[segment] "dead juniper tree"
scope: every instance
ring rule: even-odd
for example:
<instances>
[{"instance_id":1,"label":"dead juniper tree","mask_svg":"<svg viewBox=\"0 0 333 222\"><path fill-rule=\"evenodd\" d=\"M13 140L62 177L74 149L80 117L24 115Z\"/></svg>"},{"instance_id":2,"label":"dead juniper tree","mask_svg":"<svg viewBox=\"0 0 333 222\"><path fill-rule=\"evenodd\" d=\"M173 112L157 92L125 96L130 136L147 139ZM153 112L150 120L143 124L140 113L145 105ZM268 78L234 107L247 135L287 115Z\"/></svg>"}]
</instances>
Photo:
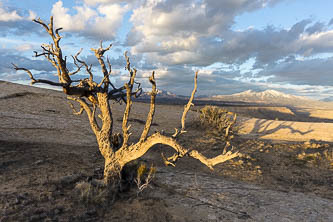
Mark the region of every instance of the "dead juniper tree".
<instances>
[{"instance_id":1,"label":"dead juniper tree","mask_svg":"<svg viewBox=\"0 0 333 222\"><path fill-rule=\"evenodd\" d=\"M141 157L151 148L156 144L163 144L175 149L175 154L168 158L163 157L166 164L174 165L177 160L185 156L193 157L212 169L214 165L227 161L238 156L238 152L225 152L213 158L207 158L195 150L186 148L181 145L177 142L177 137L185 132L185 123L186 115L192 105L193 98L197 88L197 71L195 74L194 83L194 88L188 103L185 107L181 120L181 129L177 130L173 135L167 136L158 132L149 135L149 133L153 119L155 110L155 98L157 93L155 77L153 72L149 79L152 86L150 105L150 109L146 120L145 125L140 137L136 143L129 143L130 135L130 126L128 122L132 104L132 97L139 96L142 90L135 80L137 70L131 67L129 59L125 53L126 63L127 61L126 69L129 73L129 81L119 88L115 87L110 80L111 70L111 65L108 59L105 61L104 54L112 47L103 48L102 43L98 49L91 49L94 53L100 65L103 75L103 79L98 83L94 81L94 76L92 72L92 66L79 59L80 50L75 56L72 56L73 61L77 68L72 72L68 71L66 58L63 53L59 43L62 37L59 35L60 28L55 29L53 25L53 17L51 17L48 25L40 19L33 21L43 26L52 39L52 43L48 44L41 44L42 52L34 52L36 57L44 56L56 69L59 81L55 82L43 79L35 79L30 70L12 64L16 70L23 70L30 76L31 84L42 83L62 87L64 93L69 96L66 99L77 102L80 106L80 111L75 111L74 106L70 104L76 114L86 113L88 117L91 128L96 137L100 152L105 159L104 178L104 183L108 185L117 183L120 179L120 172L126 164ZM117 101L123 100L126 105L122 121L122 136L113 132L113 128L112 107L109 102L110 100ZM74 81L71 77L80 71L84 67L86 71L90 77ZM100 118L100 123L96 120Z\"/></svg>"}]
</instances>

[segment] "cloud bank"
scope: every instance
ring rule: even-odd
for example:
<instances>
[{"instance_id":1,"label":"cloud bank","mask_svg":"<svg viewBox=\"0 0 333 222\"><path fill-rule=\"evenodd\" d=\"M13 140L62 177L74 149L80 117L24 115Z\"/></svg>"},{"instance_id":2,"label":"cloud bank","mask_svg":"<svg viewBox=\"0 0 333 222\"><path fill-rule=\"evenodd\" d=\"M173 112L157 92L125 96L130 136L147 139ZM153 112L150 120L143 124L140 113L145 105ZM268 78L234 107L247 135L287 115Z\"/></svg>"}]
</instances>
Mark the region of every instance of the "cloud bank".
<instances>
[{"instance_id":1,"label":"cloud bank","mask_svg":"<svg viewBox=\"0 0 333 222\"><path fill-rule=\"evenodd\" d=\"M146 77L152 70L156 70L159 86L163 88L170 88L183 95L191 89L192 78L195 70L199 69L201 74L199 87L201 94L211 94L239 92L243 90L264 88L264 83L273 84L309 85L313 87L333 86L333 76L330 71L333 67L333 19L328 21L317 21L306 17L289 27L278 27L270 25L260 29L252 27L242 30L234 29L236 17L246 13L250 13L269 7L274 7L284 1L280 0L131 0L124 1L116 0L89 0L75 1L74 7L65 7L64 2L60 0L53 4L51 13L55 18L56 27L64 27L64 33L72 33L72 39L79 37L84 38L88 41L111 40L124 51L129 48L133 60L132 64L141 69L138 77ZM38 33L36 25L26 22L37 15L35 11L5 7L0 5L0 19L1 35L17 34L19 30ZM122 70L123 58L118 54L111 57L116 69ZM84 56L92 63L96 64L92 57ZM29 49L28 45L22 46L22 50ZM116 71L121 76L122 71ZM215 85L214 90L210 85Z\"/></svg>"}]
</instances>

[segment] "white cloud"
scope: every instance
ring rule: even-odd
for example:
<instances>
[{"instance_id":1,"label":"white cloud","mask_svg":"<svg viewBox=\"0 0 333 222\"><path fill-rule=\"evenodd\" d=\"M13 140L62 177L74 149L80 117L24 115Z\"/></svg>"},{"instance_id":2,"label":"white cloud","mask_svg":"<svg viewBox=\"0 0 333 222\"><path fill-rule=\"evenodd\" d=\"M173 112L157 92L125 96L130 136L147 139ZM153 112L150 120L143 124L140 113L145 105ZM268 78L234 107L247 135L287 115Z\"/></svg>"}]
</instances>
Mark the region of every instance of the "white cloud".
<instances>
[{"instance_id":1,"label":"white cloud","mask_svg":"<svg viewBox=\"0 0 333 222\"><path fill-rule=\"evenodd\" d=\"M28 20L30 21L35 18L36 18L36 13L31 10L29 10L29 16L25 17L20 15L17 11L18 10L10 10L4 7L3 6L1 2L0 3L0 22L15 22L24 20Z\"/></svg>"},{"instance_id":2,"label":"white cloud","mask_svg":"<svg viewBox=\"0 0 333 222\"><path fill-rule=\"evenodd\" d=\"M30 10L29 11L28 21L29 19L30 21L37 18L37 17L36 13Z\"/></svg>"},{"instance_id":3,"label":"white cloud","mask_svg":"<svg viewBox=\"0 0 333 222\"><path fill-rule=\"evenodd\" d=\"M93 6L101 4L107 4L122 3L124 4L129 3L140 2L136 0L83 0L85 4L92 6Z\"/></svg>"},{"instance_id":4,"label":"white cloud","mask_svg":"<svg viewBox=\"0 0 333 222\"><path fill-rule=\"evenodd\" d=\"M161 62L166 65L181 64L208 65L218 62L244 62L255 53L248 44L240 43L247 37L246 34L256 30L248 29L243 32L234 32L230 30L236 16L242 13L258 9L278 2L279 1L259 0L205 0L201 1L189 0L180 1L174 0L146 0L145 3L134 9L131 18L133 27L127 38L127 43L132 46L132 54L144 53L150 59L155 58L156 62ZM234 52L228 55L230 51L241 49L245 44L248 48L249 53L245 56ZM257 40L255 44L260 44Z\"/></svg>"},{"instance_id":5,"label":"white cloud","mask_svg":"<svg viewBox=\"0 0 333 222\"><path fill-rule=\"evenodd\" d=\"M0 22L12 22L26 19L24 17L20 16L16 10L7 11L6 8L3 7L1 1L0 4Z\"/></svg>"},{"instance_id":6,"label":"white cloud","mask_svg":"<svg viewBox=\"0 0 333 222\"><path fill-rule=\"evenodd\" d=\"M235 65L235 69L226 71L224 75L230 78L221 78L223 70L216 68L212 75L205 75L204 83L207 87L213 81L224 86L223 81L238 85L243 89L247 87L263 87L256 84L256 77L261 78L266 77L273 82L316 85L325 83L331 85L333 78L329 73L320 67L332 68L328 61L324 62L324 60L300 62L294 61L295 65L282 68L279 64L294 56L309 58L320 53L333 53L333 32L328 24L318 22L314 23L308 19L297 22L290 28L278 28L269 25L264 29L260 30L253 27L243 30L236 31L231 28L235 21L235 17L243 13L278 4L279 0L268 1L262 0L249 1L245 0L204 0L200 1L192 0L179 1L175 0L146 0L145 3L134 9L130 20L134 24L127 38L127 43L132 47L130 52L134 55L142 55L146 62L154 64L163 86L167 85L176 89L175 82L182 86L189 73L183 66L207 66L218 63ZM248 70L248 78L254 80L253 84L235 82L232 76L238 76L241 69L241 64L245 64L251 59L255 62ZM321 73L316 81L312 80L317 73ZM227 87L221 90L233 91ZM190 85L190 81L185 83Z\"/></svg>"},{"instance_id":7,"label":"white cloud","mask_svg":"<svg viewBox=\"0 0 333 222\"><path fill-rule=\"evenodd\" d=\"M89 19L93 18L97 13L93 10L86 6L76 6L75 9L77 13L75 15L71 15L69 14L69 10L68 8L64 8L63 5L62 1L59 1L54 4L52 8L52 12L51 12L54 17L55 22L55 26L64 28L64 30L69 31L81 31L85 29Z\"/></svg>"},{"instance_id":8,"label":"white cloud","mask_svg":"<svg viewBox=\"0 0 333 222\"><path fill-rule=\"evenodd\" d=\"M58 1L58 2L54 4L52 9L52 13L55 19L55 26L64 28L64 31L75 32L79 32L96 39L105 40L110 40L115 38L118 29L122 24L123 16L128 10L128 6L119 4L106 4L100 5L96 8L86 5L73 7L77 13L73 15L69 13L69 9L64 7L62 1Z\"/></svg>"},{"instance_id":9,"label":"white cloud","mask_svg":"<svg viewBox=\"0 0 333 222\"><path fill-rule=\"evenodd\" d=\"M23 43L25 44L21 44L15 47L16 50L21 51L30 51L32 50L34 46L33 45L28 43Z\"/></svg>"},{"instance_id":10,"label":"white cloud","mask_svg":"<svg viewBox=\"0 0 333 222\"><path fill-rule=\"evenodd\" d=\"M122 6L118 4L111 4L109 5L103 5L98 7L98 12L103 16L96 17L95 20L94 25L94 29L92 29L92 33L95 35L99 35L103 37L103 38L107 38L110 36L115 36L116 34L116 30L122 25L123 15L128 11L128 7L126 6Z\"/></svg>"}]
</instances>

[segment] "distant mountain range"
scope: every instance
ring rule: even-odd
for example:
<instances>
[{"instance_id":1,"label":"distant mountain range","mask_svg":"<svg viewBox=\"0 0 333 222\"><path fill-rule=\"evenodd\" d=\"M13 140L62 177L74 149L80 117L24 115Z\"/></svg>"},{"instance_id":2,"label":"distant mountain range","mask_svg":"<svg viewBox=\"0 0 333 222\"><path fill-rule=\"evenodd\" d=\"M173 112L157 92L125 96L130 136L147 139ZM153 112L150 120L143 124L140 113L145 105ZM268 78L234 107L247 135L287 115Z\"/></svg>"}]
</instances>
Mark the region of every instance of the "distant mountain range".
<instances>
[{"instance_id":1,"label":"distant mountain range","mask_svg":"<svg viewBox=\"0 0 333 222\"><path fill-rule=\"evenodd\" d=\"M325 99L325 101L319 101L300 96L296 96L284 93L274 90L268 90L257 92L252 90L248 90L243 92L229 95L225 95L205 96L196 97L195 100L203 102L215 101L219 103L227 102L236 103L234 102L251 103L270 105L299 106L315 105L316 106L323 106L327 104L326 102L333 101L333 96ZM157 100L175 101L183 101L183 102L189 98L188 96L181 96L171 92L162 90L158 90ZM150 92L143 92L139 99L140 100L146 100L150 99Z\"/></svg>"},{"instance_id":2,"label":"distant mountain range","mask_svg":"<svg viewBox=\"0 0 333 222\"><path fill-rule=\"evenodd\" d=\"M260 92L252 91L253 90L248 90L243 92L230 95L218 95L207 98L205 98L210 100L225 101L234 101L252 103L278 104L283 105L300 105L306 103L313 102L317 102L317 101L309 99L309 98L287 94L274 90L268 90Z\"/></svg>"},{"instance_id":3,"label":"distant mountain range","mask_svg":"<svg viewBox=\"0 0 333 222\"><path fill-rule=\"evenodd\" d=\"M177 95L169 91L162 90L158 89L156 98L159 99L166 99L170 100L175 99L179 99L184 100L188 98L189 97L178 95ZM150 99L150 93L151 89L143 89L143 91L139 99L144 99L142 100Z\"/></svg>"}]
</instances>

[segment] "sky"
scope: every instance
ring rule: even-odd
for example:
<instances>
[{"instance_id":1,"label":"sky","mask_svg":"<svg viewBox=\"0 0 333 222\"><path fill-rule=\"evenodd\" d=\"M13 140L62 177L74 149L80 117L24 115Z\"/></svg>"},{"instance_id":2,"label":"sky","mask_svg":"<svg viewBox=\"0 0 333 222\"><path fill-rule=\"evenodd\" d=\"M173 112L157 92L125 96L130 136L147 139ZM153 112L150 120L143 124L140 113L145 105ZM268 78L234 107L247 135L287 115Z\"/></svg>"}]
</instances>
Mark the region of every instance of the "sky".
<instances>
[{"instance_id":1,"label":"sky","mask_svg":"<svg viewBox=\"0 0 333 222\"><path fill-rule=\"evenodd\" d=\"M97 79L102 77L100 67L90 48L98 48L101 39L104 46L113 45L107 55L112 65L112 81L119 87L129 78L125 70L124 52L128 51L132 66L138 69L138 81L142 82L144 88L150 88L148 77L154 69L156 73L157 88L188 96L193 88L194 71L199 70L198 89L197 95L213 95L237 93L247 90L259 91L272 89L291 94L319 99L333 96L333 1L329 0L152 0L47 0L0 0L0 79L14 82L27 83L29 79L26 73L13 70L11 63L30 69L38 78L56 80L55 71L51 64L39 57L35 59L33 51L41 51L40 44L50 43L51 39L40 25L32 22L32 19L39 18L48 23L51 15L54 17L55 26L64 28L61 33L63 37L60 43L64 53L69 58L83 48L80 58L93 66L93 70ZM81 71L75 78L86 78L87 74ZM74 69L73 61L68 59L68 68Z\"/></svg>"}]
</instances>

